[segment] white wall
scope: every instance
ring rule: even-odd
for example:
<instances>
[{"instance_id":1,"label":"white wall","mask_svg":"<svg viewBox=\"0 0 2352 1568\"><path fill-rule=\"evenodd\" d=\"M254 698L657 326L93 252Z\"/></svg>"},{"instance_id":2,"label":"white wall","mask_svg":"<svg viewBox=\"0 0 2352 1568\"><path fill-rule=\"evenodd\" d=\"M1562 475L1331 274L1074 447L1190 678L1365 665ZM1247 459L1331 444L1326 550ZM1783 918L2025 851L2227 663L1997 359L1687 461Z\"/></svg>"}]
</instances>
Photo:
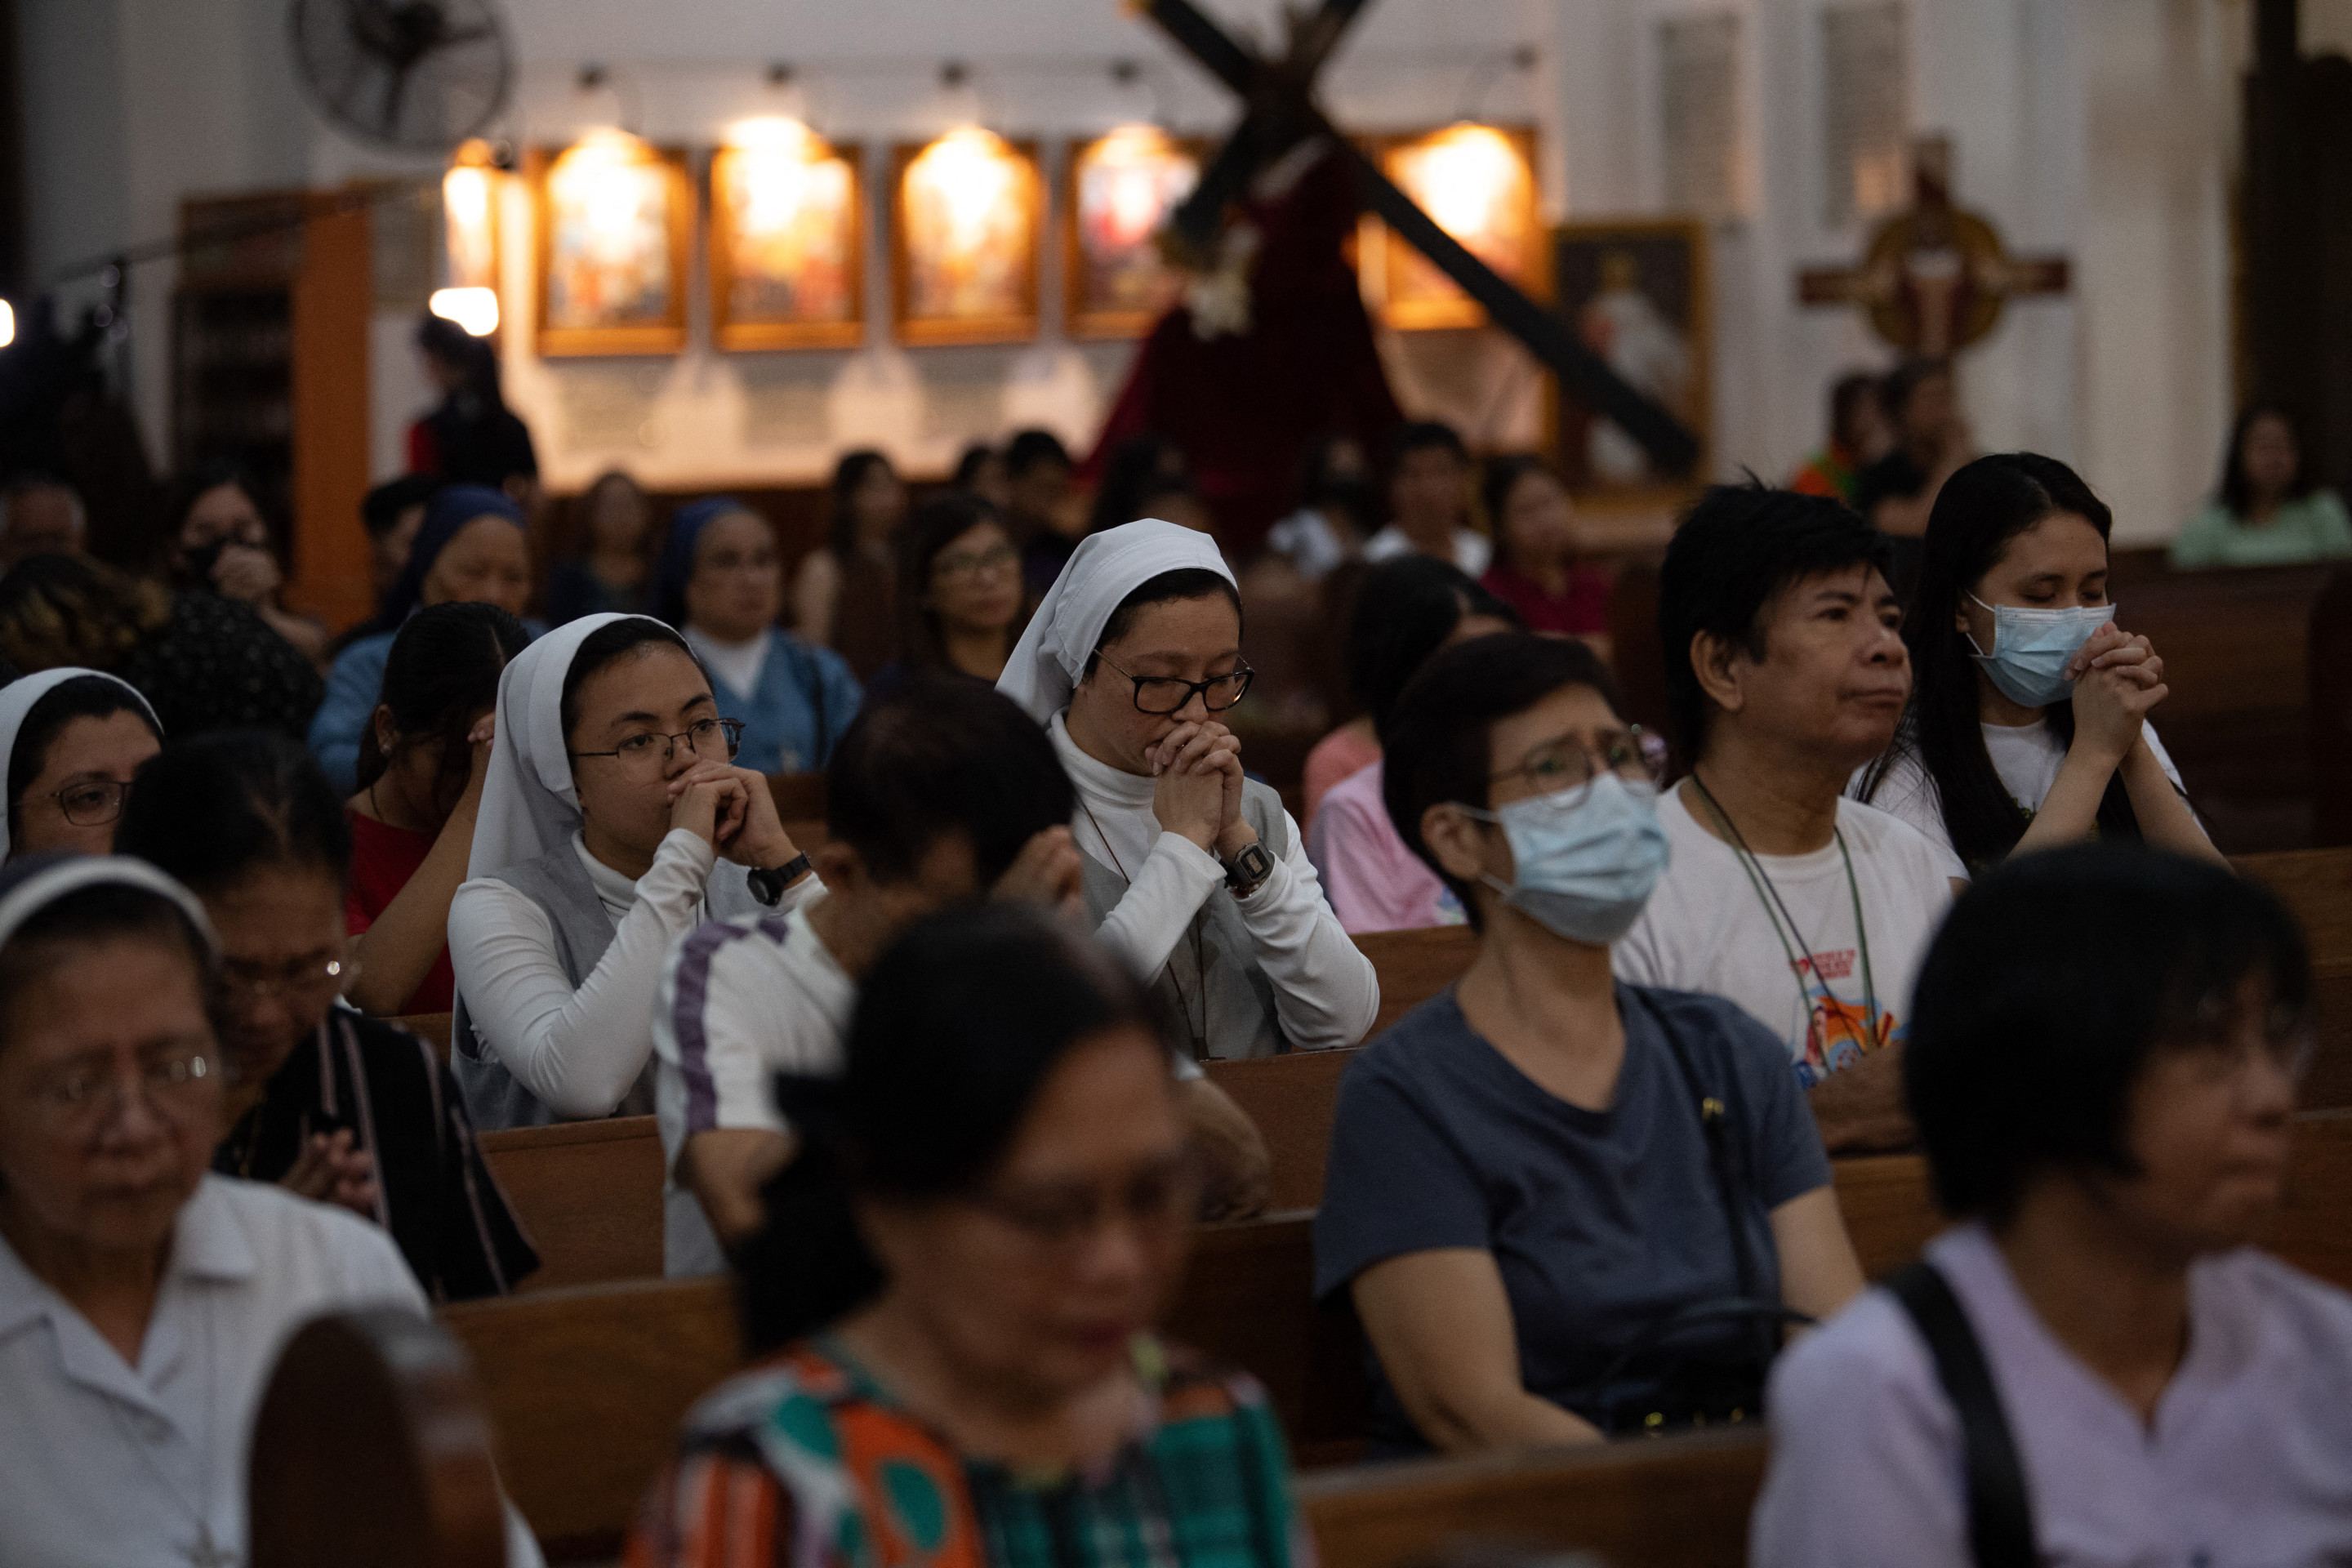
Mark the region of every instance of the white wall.
<instances>
[{"instance_id":1,"label":"white wall","mask_svg":"<svg viewBox=\"0 0 2352 1568\"><path fill-rule=\"evenodd\" d=\"M2199 0L1913 0L1914 117L1956 138L1959 199L1990 216L2015 249L2072 255L2074 295L2012 305L1994 337L1966 359L1963 396L1986 447L2035 446L2078 460L2116 501L2126 538L2168 533L2201 488L2228 410L2224 196L2242 10ZM1714 227L1717 469L1781 473L1819 439L1825 387L1843 368L1886 359L1851 312L1797 308L1795 272L1854 258L1864 231L1822 226L1818 0L1380 0L1330 74L1325 100L1341 122L1368 129L1440 122L1466 109L1480 71L1523 41L1542 50L1533 77L1501 71L1475 108L1540 128L1545 195L1554 216L1601 216L1658 210L1654 22L1671 13L1735 10L1746 16L1745 111L1755 156L1749 210ZM871 174L892 140L925 136L940 123L939 62L967 59L990 121L1049 147L1143 112L1207 133L1230 121L1231 101L1113 0L505 0L522 68L510 132L523 144L561 144L586 124L618 119L655 139L707 147L728 121L769 106L761 74L771 58L794 63L811 117L837 138L867 142ZM937 469L965 437L1034 418L1085 435L1124 370L1127 348L1061 342L1055 258L1047 247L1045 340L1025 347L900 351L884 342L881 257L868 274L873 334L859 353L541 363L509 332L509 390L539 428L551 479L571 485L616 458L669 484L796 479L816 474L844 443L882 436L913 468ZM302 102L285 56L282 0L23 0L36 266L170 232L182 195L432 170L362 149L322 128ZM1516 350L1429 336L1390 345L1403 395L1441 383L1500 390L1490 442L1529 437L1537 406ZM397 464L399 428L424 398L394 320L376 335L372 448L380 469ZM139 409L155 440L166 430L169 269L138 275ZM510 317L529 311L527 203L516 190L508 237ZM1220 16L1270 35L1278 0L1211 0ZM2307 0L2315 42L2352 26L2352 0ZM1120 56L1145 63L1144 86L1120 89L1107 69ZM584 95L573 79L590 61L607 67L611 86Z\"/></svg>"}]
</instances>

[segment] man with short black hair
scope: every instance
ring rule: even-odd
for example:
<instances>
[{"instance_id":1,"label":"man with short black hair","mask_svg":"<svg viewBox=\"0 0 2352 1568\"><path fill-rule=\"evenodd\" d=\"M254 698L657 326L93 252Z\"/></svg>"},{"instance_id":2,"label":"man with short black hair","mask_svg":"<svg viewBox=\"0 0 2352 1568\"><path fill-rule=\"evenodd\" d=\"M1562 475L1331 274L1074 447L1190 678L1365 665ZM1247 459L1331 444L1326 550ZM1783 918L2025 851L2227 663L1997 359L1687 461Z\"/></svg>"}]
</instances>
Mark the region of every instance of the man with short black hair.
<instances>
[{"instance_id":1,"label":"man with short black hair","mask_svg":"<svg viewBox=\"0 0 2352 1568\"><path fill-rule=\"evenodd\" d=\"M1492 545L1487 537L1466 526L1473 467L1468 450L1458 432L1439 421L1415 421L1403 426L1392 444L1389 473L1390 522L1365 544L1363 559L1374 563L1414 552L1449 561L1473 579L1481 576L1491 560Z\"/></svg>"},{"instance_id":2,"label":"man with short black hair","mask_svg":"<svg viewBox=\"0 0 2352 1568\"><path fill-rule=\"evenodd\" d=\"M1893 816L1843 797L1851 773L1889 745L1911 686L1884 541L1839 502L1752 486L1711 489L1673 539L1661 575L1660 624L1672 720L1692 773L1658 802L1673 862L1640 921L1614 951L1619 975L1634 983L1709 993L1736 1001L1786 1043L1832 1152L1898 1146L1910 1137L1901 1101L1899 1051L1914 973L1952 895L1928 840Z\"/></svg>"},{"instance_id":3,"label":"man with short black hair","mask_svg":"<svg viewBox=\"0 0 2352 1568\"><path fill-rule=\"evenodd\" d=\"M715 1271L724 1265L719 1247L758 1229L761 1184L791 1156L791 1136L770 1089L776 1073L835 1074L859 976L901 931L938 909L983 897L1024 899L1076 910L1082 866L1067 825L1076 809L1074 790L1045 731L1013 700L957 678L925 671L866 707L839 742L827 772L827 842L810 854L824 889L788 913L706 923L672 952L655 1020L656 1107L669 1173L665 1266L671 1276ZM1254 1126L1186 1058L1175 1064L1192 1131L1207 1159L1214 1212L1234 1215L1263 1206L1268 1155Z\"/></svg>"}]
</instances>

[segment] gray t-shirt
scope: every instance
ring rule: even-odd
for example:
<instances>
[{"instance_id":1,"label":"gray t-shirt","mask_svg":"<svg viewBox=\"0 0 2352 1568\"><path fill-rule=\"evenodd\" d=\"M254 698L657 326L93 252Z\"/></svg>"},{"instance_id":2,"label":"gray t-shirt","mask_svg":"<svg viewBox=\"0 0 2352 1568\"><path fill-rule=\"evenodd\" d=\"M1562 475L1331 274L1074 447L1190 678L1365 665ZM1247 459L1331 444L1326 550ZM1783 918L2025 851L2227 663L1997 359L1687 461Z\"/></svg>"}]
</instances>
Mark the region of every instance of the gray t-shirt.
<instances>
[{"instance_id":1,"label":"gray t-shirt","mask_svg":"<svg viewBox=\"0 0 2352 1568\"><path fill-rule=\"evenodd\" d=\"M1653 1388L1597 1386L1612 1361L1647 1327L1682 1307L1740 1294L1725 1205L1696 1103L1664 1032L1674 1030L1705 1093L1723 1097L1748 1187L1744 1208L1762 1298L1780 1296L1769 1211L1831 1181L1828 1159L1783 1043L1735 1005L1717 998L1619 984L1616 994L1627 1039L1613 1105L1601 1112L1569 1104L1536 1085L1469 1026L1450 989L1404 1017L1348 1069L1339 1096L1323 1204L1315 1225L1316 1293L1326 1298L1381 1260L1420 1251L1475 1247L1495 1256L1513 1310L1524 1388L1591 1420L1610 1394L1637 1401ZM1382 1448L1409 1450L1423 1445L1373 1358L1374 1439ZM1684 1335L1677 1346L1705 1345L1709 1335ZM1723 1329L1727 1345L1748 1331Z\"/></svg>"}]
</instances>

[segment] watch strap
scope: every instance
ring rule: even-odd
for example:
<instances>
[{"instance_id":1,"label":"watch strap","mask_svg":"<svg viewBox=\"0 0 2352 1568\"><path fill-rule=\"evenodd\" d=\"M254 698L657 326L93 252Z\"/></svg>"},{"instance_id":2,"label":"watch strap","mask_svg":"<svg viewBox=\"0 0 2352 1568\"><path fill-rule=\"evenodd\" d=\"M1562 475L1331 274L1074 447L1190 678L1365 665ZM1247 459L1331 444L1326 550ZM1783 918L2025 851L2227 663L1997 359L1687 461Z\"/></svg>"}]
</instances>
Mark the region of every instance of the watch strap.
<instances>
[{"instance_id":1,"label":"watch strap","mask_svg":"<svg viewBox=\"0 0 2352 1568\"><path fill-rule=\"evenodd\" d=\"M747 879L754 897L762 904L771 907L777 905L786 890L812 870L812 863L807 853L802 853L782 866L772 869L752 869Z\"/></svg>"}]
</instances>

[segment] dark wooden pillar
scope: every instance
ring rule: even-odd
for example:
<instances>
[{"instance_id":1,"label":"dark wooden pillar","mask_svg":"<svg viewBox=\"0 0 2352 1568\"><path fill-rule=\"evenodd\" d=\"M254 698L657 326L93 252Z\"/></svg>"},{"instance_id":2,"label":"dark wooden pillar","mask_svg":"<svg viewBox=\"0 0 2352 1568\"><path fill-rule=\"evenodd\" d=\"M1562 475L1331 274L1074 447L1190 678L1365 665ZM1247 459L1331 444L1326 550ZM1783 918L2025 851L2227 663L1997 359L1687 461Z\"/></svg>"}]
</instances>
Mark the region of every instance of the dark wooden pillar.
<instances>
[{"instance_id":1,"label":"dark wooden pillar","mask_svg":"<svg viewBox=\"0 0 2352 1568\"><path fill-rule=\"evenodd\" d=\"M26 291L28 254L25 237L26 210L25 153L26 141L24 67L18 44L18 6L16 0L0 0L0 296L21 305Z\"/></svg>"}]
</instances>

